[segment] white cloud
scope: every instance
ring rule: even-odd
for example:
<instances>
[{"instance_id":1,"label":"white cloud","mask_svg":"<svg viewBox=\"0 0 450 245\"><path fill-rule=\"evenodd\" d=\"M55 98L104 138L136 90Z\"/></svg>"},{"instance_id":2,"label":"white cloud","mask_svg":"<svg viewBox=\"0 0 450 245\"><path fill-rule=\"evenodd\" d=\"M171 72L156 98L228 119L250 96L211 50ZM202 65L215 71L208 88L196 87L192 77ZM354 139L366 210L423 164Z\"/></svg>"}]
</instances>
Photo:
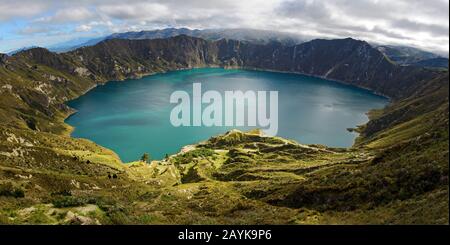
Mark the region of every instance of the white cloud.
<instances>
[{"instance_id":1,"label":"white cloud","mask_svg":"<svg viewBox=\"0 0 450 245\"><path fill-rule=\"evenodd\" d=\"M59 10L57 10L55 14L50 16L38 18L36 22L60 23L71 22L76 22L89 20L95 16L93 12L92 12L86 8L80 7L76 7L78 8L67 8Z\"/></svg>"},{"instance_id":2,"label":"white cloud","mask_svg":"<svg viewBox=\"0 0 450 245\"><path fill-rule=\"evenodd\" d=\"M448 53L449 31L449 0L326 0L198 0L127 0L81 0L77 1L67 0L54 1L48 0L0 0L0 20L8 21L13 18L32 19L38 18L37 24L42 25L33 27L43 29L53 25L68 23L76 23L75 30L84 32L95 31L99 28L105 28L112 32L170 27L209 28L252 28L292 32L310 37L352 37L369 41L402 45L410 45L421 48L442 53Z\"/></svg>"},{"instance_id":3,"label":"white cloud","mask_svg":"<svg viewBox=\"0 0 450 245\"><path fill-rule=\"evenodd\" d=\"M170 12L167 6L157 3L138 2L133 4L128 3L116 4L107 4L98 6L98 11L103 14L107 15L108 17L128 20L126 19L139 20L155 20L159 18L163 18L169 16L170 16Z\"/></svg>"},{"instance_id":4,"label":"white cloud","mask_svg":"<svg viewBox=\"0 0 450 245\"><path fill-rule=\"evenodd\" d=\"M316 31L318 35L325 35L333 34L339 37L347 36L351 36L375 42L398 44L399 45L410 45L433 51L448 53L449 18L448 5L448 0L431 0L427 1L413 0L405 1L407 0L392 1L384 0L342 0L326 1L308 0L306 1L286 1L277 8L278 18L280 21L287 20L303 27L308 31ZM441 40L445 40L446 44L442 45Z\"/></svg>"},{"instance_id":5,"label":"white cloud","mask_svg":"<svg viewBox=\"0 0 450 245\"><path fill-rule=\"evenodd\" d=\"M5 21L14 18L26 17L30 16L34 16L43 12L46 8L48 4L42 4L38 2L34 2L29 0L20 1L6 0L2 0L0 3L0 21Z\"/></svg>"},{"instance_id":6,"label":"white cloud","mask_svg":"<svg viewBox=\"0 0 450 245\"><path fill-rule=\"evenodd\" d=\"M88 25L83 25L85 24L81 25L75 28L77 29L74 29L78 32L86 32L92 30L92 26Z\"/></svg>"},{"instance_id":7,"label":"white cloud","mask_svg":"<svg viewBox=\"0 0 450 245\"><path fill-rule=\"evenodd\" d=\"M114 28L116 26L110 21L91 21L91 22L77 26L75 29L76 32L88 32L92 30L97 27L105 27L110 29L110 30Z\"/></svg>"}]
</instances>

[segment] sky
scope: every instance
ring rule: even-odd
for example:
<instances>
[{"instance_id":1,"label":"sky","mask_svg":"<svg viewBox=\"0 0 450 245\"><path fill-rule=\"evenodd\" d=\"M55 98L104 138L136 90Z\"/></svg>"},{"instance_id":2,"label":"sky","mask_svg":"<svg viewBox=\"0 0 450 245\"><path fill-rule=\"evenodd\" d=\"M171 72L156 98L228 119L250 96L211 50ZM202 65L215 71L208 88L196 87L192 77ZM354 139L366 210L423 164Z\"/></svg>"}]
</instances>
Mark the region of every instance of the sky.
<instances>
[{"instance_id":1,"label":"sky","mask_svg":"<svg viewBox=\"0 0 450 245\"><path fill-rule=\"evenodd\" d=\"M449 0L243 0L84 0L0 0L0 52L6 52L23 47L34 46L46 47L73 39L87 39L106 35L117 32L149 30L171 27L184 27L192 29L227 28L248 28L289 32L311 38L343 38L350 37L374 43L410 46L448 56L449 50Z\"/></svg>"}]
</instances>

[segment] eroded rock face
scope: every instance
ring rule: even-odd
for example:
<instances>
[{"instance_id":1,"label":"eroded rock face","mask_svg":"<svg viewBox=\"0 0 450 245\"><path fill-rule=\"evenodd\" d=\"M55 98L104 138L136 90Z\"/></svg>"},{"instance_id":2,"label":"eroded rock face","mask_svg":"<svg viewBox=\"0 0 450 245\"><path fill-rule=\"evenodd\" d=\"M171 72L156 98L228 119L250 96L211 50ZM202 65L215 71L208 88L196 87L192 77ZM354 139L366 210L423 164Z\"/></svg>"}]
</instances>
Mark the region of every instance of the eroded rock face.
<instances>
[{"instance_id":1,"label":"eroded rock face","mask_svg":"<svg viewBox=\"0 0 450 245\"><path fill-rule=\"evenodd\" d=\"M0 65L7 63L6 62L6 60L8 56L5 54L1 54L0 52Z\"/></svg>"},{"instance_id":2,"label":"eroded rock face","mask_svg":"<svg viewBox=\"0 0 450 245\"><path fill-rule=\"evenodd\" d=\"M77 67L74 71L77 75L85 77L91 75L91 74L87 68L81 67Z\"/></svg>"},{"instance_id":3,"label":"eroded rock face","mask_svg":"<svg viewBox=\"0 0 450 245\"><path fill-rule=\"evenodd\" d=\"M65 222L65 223L69 224L88 225L100 225L99 221L92 218L77 214L71 211L68 211L66 215Z\"/></svg>"}]
</instances>

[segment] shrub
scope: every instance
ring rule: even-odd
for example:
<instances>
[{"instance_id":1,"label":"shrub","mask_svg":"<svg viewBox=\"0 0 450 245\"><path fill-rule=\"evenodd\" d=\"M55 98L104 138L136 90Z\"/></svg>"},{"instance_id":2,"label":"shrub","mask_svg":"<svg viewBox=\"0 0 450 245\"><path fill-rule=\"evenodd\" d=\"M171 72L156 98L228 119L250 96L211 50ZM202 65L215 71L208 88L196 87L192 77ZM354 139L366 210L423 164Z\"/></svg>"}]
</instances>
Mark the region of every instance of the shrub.
<instances>
[{"instance_id":1,"label":"shrub","mask_svg":"<svg viewBox=\"0 0 450 245\"><path fill-rule=\"evenodd\" d=\"M150 163L151 158L149 154L148 153L144 153L141 158L141 161L146 163Z\"/></svg>"},{"instance_id":2,"label":"shrub","mask_svg":"<svg viewBox=\"0 0 450 245\"><path fill-rule=\"evenodd\" d=\"M71 196L62 196L52 200L52 203L56 208L73 207L85 205L88 202L85 199Z\"/></svg>"},{"instance_id":3,"label":"shrub","mask_svg":"<svg viewBox=\"0 0 450 245\"><path fill-rule=\"evenodd\" d=\"M201 149L196 149L180 155L177 155L174 160L177 165L187 164L193 161L195 159L193 158L197 158L204 157L202 158L210 157L215 155L215 153L213 150L204 148L199 148Z\"/></svg>"},{"instance_id":4,"label":"shrub","mask_svg":"<svg viewBox=\"0 0 450 245\"><path fill-rule=\"evenodd\" d=\"M12 183L8 182L9 183L1 184L0 187L0 196L5 196L19 198L24 197L24 192L22 189L14 187Z\"/></svg>"}]
</instances>

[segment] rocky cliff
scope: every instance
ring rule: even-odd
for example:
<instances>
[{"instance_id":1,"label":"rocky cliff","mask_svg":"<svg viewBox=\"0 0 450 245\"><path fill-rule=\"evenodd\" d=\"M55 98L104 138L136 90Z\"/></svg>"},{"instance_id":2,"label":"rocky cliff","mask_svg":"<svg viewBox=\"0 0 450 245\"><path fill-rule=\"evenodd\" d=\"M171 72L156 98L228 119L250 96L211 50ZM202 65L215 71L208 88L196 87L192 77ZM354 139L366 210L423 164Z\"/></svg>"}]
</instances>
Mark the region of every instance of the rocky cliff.
<instances>
[{"instance_id":1,"label":"rocky cliff","mask_svg":"<svg viewBox=\"0 0 450 245\"><path fill-rule=\"evenodd\" d=\"M292 46L286 46L275 42L264 45L259 45L251 43L232 40L207 41L202 39L183 35L172 38L148 40L133 40L113 39L102 42L95 46L83 48L67 53L59 55L47 52L47 60L42 60L42 54L46 52L41 49L32 49L18 55L21 56L28 55L33 61L59 69L63 69L73 73L74 66L82 67L95 74L98 80L123 78L135 75L156 72L169 69L184 68L212 65L274 70L300 73L322 77L368 88L394 98L399 98L407 96L425 81L435 76L438 72L416 67L408 67L395 65L386 58L384 54L364 41L355 40L350 38L337 40L316 40Z\"/></svg>"}]
</instances>

